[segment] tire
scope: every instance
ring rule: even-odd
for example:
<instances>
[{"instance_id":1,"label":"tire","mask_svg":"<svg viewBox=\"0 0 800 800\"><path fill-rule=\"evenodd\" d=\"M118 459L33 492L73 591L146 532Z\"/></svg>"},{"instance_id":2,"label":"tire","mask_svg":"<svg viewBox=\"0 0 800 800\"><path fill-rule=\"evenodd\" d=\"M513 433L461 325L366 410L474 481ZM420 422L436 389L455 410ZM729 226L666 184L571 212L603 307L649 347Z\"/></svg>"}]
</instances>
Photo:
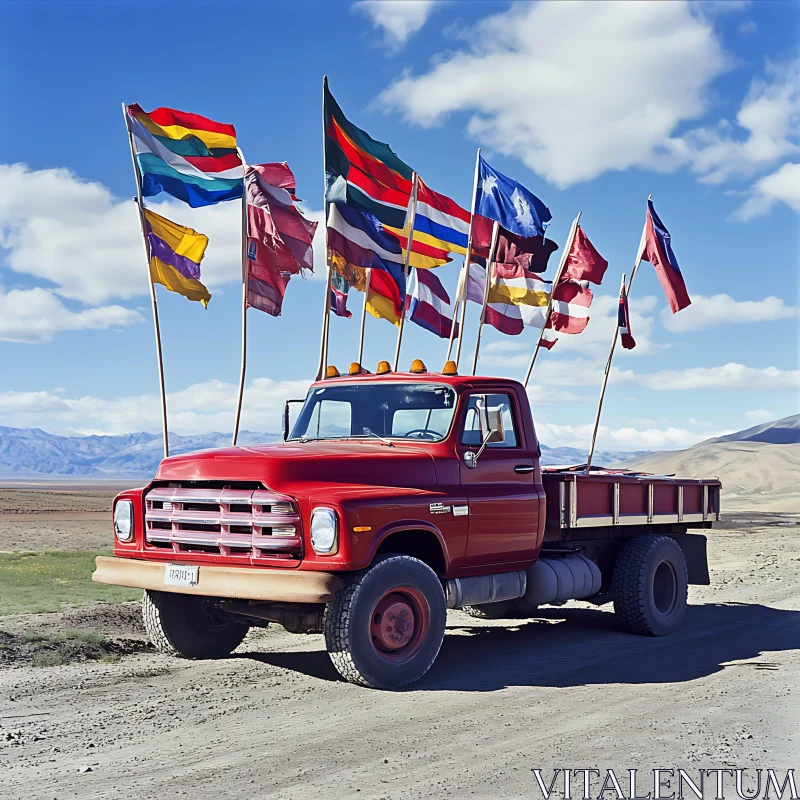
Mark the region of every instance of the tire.
<instances>
[{"instance_id":1,"label":"tire","mask_svg":"<svg viewBox=\"0 0 800 800\"><path fill-rule=\"evenodd\" d=\"M632 538L623 546L617 557L613 574L614 609L619 622L624 629L640 635L661 636L674 632L681 625L687 606L688 582L687 566L682 550L674 540L666 536L647 534Z\"/></svg>"},{"instance_id":2,"label":"tire","mask_svg":"<svg viewBox=\"0 0 800 800\"><path fill-rule=\"evenodd\" d=\"M207 598L159 591L145 590L142 601L142 611L145 628L151 641L159 651L170 655L193 659L211 659L227 657L240 644L249 630L248 626L229 620L218 611L209 606Z\"/></svg>"},{"instance_id":3,"label":"tire","mask_svg":"<svg viewBox=\"0 0 800 800\"><path fill-rule=\"evenodd\" d=\"M511 606L511 601L498 601L496 602L488 603L475 606L463 606L460 610L472 617L482 619L490 619L494 620L508 618L510 614Z\"/></svg>"},{"instance_id":4,"label":"tire","mask_svg":"<svg viewBox=\"0 0 800 800\"><path fill-rule=\"evenodd\" d=\"M351 575L331 603L326 606L324 629L327 650L336 669L345 680L359 685L380 689L394 689L413 683L427 672L437 657L443 641L446 619L446 606L443 588L436 574L424 562L406 555L387 554L377 558L367 570Z\"/></svg>"}]
</instances>

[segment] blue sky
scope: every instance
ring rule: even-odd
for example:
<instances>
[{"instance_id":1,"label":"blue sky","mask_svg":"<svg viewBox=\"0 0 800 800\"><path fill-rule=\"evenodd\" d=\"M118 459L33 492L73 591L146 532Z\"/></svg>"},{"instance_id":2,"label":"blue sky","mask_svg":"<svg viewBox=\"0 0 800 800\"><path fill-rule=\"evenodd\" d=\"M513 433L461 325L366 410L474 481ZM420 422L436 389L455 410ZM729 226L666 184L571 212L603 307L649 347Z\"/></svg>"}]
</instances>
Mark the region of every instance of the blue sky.
<instances>
[{"instance_id":1,"label":"blue sky","mask_svg":"<svg viewBox=\"0 0 800 800\"><path fill-rule=\"evenodd\" d=\"M328 3L5 3L0 40L0 342L0 424L66 432L158 431L157 381L146 269L133 202L135 190L120 103L174 107L235 124L242 149L251 163L288 160L308 213L319 216L322 205L321 79L327 73L333 93L351 120L386 142L432 186L468 207L477 145L494 166L524 183L548 204L554 217L550 233L561 245L578 210L585 231L610 264L604 285L597 288L588 331L562 340L537 361L530 393L543 442L585 447L611 335L620 274L631 269L649 192L669 229L694 305L671 319L652 267L643 263L630 296L636 351L618 353L604 413L601 446L618 449L674 448L800 410L798 356L798 215L800 208L800 5L782 2L612 4L463 2ZM168 198L155 198L154 207L211 237L203 272L214 296L208 311L158 287L172 428L183 433L231 428L239 366L240 304L237 203L194 211ZM280 319L249 311L250 351L243 426L275 432L283 398L302 396L317 363L325 265L318 257L315 280L292 280ZM534 331L507 338L488 328L479 372L521 377L535 339ZM410 324L402 361L421 355L433 369L443 361L446 344ZM343 366L356 357L358 314L351 321L333 320L331 361ZM367 318L366 365L393 354L395 329L384 321ZM452 295L460 259L438 272ZM471 354L478 308L470 305L465 348Z\"/></svg>"}]
</instances>

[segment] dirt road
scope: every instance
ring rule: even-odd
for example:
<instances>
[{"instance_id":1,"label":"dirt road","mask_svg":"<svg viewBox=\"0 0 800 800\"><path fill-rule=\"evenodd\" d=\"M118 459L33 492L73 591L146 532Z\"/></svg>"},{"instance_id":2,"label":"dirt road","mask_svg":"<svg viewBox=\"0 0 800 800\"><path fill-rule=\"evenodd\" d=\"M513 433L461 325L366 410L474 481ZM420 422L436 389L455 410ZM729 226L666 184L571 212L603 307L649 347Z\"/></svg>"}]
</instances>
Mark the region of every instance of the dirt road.
<instances>
[{"instance_id":1,"label":"dirt road","mask_svg":"<svg viewBox=\"0 0 800 800\"><path fill-rule=\"evenodd\" d=\"M710 534L711 587L692 587L691 606L681 633L658 640L616 632L612 613L579 603L545 611L532 621L485 622L452 612L442 652L430 674L409 690L393 693L367 690L338 681L319 636L293 636L275 628L250 634L233 658L215 662L177 661L151 652L125 656L117 663L38 668L23 666L0 669L0 798L247 798L415 798L419 797L542 798L531 769L576 768L639 768L649 775L652 768L799 767L800 739L800 527L793 523L763 526L764 519L752 514L750 520ZM0 619L4 631L76 627L134 639L142 637L135 612L123 606L62 614ZM583 795L576 781L574 798Z\"/></svg>"}]
</instances>

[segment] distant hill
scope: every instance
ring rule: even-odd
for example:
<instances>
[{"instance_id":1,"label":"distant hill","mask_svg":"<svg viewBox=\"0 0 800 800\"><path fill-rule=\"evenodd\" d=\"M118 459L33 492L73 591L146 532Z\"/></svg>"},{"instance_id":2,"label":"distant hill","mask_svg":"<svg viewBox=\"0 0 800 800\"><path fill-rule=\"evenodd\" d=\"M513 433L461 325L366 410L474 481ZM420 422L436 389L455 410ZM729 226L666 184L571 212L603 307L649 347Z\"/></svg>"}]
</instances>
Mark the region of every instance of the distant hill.
<instances>
[{"instance_id":1,"label":"distant hill","mask_svg":"<svg viewBox=\"0 0 800 800\"><path fill-rule=\"evenodd\" d=\"M619 466L659 474L675 474L689 478L717 477L723 482L722 499L723 510L750 510L800 512L800 414L735 433L702 442L686 450L651 453L622 462Z\"/></svg>"},{"instance_id":2,"label":"distant hill","mask_svg":"<svg viewBox=\"0 0 800 800\"><path fill-rule=\"evenodd\" d=\"M148 478L155 474L162 457L162 440L159 434L139 433L111 436L60 436L38 429L23 429L0 426L0 478L37 480L64 478L72 480L114 480L122 478ZM174 454L225 447L230 445L230 433L210 433L196 436L170 435L170 452ZM542 446L542 461L545 465L583 463L587 457L584 451L571 448L549 448ZM243 431L238 438L241 445L280 441L280 434ZM640 453L625 453L598 452L595 457L595 464L606 465Z\"/></svg>"}]
</instances>

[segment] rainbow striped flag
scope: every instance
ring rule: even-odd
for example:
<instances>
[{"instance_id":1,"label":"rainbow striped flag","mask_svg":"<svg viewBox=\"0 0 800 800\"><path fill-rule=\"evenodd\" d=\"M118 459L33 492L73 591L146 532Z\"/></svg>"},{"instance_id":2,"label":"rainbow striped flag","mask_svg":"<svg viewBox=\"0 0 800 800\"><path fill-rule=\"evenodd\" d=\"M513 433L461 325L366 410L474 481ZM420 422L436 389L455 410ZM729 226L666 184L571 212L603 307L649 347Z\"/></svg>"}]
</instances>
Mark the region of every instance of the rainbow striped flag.
<instances>
[{"instance_id":1,"label":"rainbow striped flag","mask_svg":"<svg viewBox=\"0 0 800 800\"><path fill-rule=\"evenodd\" d=\"M236 135L234 126L213 121L198 115L160 107L147 114L138 104L126 106L126 119L133 141L135 155L141 176L141 189L144 196L149 197L164 192L185 202L192 207L200 207L243 197L244 168L236 145Z\"/></svg>"}]
</instances>

